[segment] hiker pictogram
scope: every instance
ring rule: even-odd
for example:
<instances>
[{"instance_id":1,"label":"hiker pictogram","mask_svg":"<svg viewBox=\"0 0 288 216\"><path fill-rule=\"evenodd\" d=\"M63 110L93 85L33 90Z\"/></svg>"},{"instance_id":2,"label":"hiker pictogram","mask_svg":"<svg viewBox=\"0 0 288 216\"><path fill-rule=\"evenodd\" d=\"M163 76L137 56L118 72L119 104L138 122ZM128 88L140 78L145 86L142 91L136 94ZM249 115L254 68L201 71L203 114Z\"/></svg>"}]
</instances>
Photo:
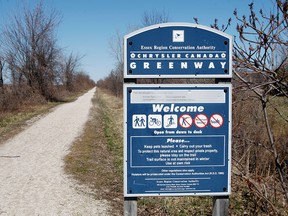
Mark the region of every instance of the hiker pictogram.
<instances>
[{"instance_id":1,"label":"hiker pictogram","mask_svg":"<svg viewBox=\"0 0 288 216\"><path fill-rule=\"evenodd\" d=\"M138 114L140 115L133 115L132 120L133 120L132 125L133 123L133 128L137 129L141 129L146 128L146 115Z\"/></svg>"}]
</instances>

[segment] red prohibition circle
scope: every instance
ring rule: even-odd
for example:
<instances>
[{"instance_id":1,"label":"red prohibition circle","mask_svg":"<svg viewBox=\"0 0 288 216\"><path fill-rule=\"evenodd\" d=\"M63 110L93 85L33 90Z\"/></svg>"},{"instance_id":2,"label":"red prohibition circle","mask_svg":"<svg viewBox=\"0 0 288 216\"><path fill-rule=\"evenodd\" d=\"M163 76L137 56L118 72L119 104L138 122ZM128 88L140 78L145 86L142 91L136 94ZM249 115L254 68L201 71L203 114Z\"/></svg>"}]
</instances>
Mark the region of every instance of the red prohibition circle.
<instances>
[{"instance_id":1,"label":"red prohibition circle","mask_svg":"<svg viewBox=\"0 0 288 216\"><path fill-rule=\"evenodd\" d=\"M182 114L184 115L181 115L178 121L180 126L183 128L187 128L191 127L193 123L193 119L192 119L191 115L187 114Z\"/></svg>"},{"instance_id":2,"label":"red prohibition circle","mask_svg":"<svg viewBox=\"0 0 288 216\"><path fill-rule=\"evenodd\" d=\"M208 124L208 117L206 115L202 114L198 114L194 119L194 124L199 128L203 128L207 126Z\"/></svg>"},{"instance_id":3,"label":"red prohibition circle","mask_svg":"<svg viewBox=\"0 0 288 216\"><path fill-rule=\"evenodd\" d=\"M224 121L223 117L219 114L213 114L210 118L210 123L213 128L219 128L223 125Z\"/></svg>"}]
</instances>

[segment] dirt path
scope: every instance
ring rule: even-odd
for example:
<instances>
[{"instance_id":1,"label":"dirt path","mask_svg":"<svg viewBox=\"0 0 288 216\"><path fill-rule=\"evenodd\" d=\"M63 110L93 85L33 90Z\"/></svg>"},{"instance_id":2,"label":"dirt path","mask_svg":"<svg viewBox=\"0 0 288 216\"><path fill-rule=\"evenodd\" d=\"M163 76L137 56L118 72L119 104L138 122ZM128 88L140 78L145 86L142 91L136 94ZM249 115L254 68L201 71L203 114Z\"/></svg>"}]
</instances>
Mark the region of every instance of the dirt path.
<instances>
[{"instance_id":1,"label":"dirt path","mask_svg":"<svg viewBox=\"0 0 288 216\"><path fill-rule=\"evenodd\" d=\"M92 107L91 99L96 89L93 89L72 103L61 105L51 113L42 118L17 136L0 146L0 215L30 216L37 215L46 216L68 215L66 216L81 215L107 215L107 211L109 204L105 201L98 201L94 199L87 189L81 188L65 175L63 168L64 164L63 159L68 152L70 146L74 139L81 134L84 125L88 118L89 109Z\"/></svg>"}]
</instances>

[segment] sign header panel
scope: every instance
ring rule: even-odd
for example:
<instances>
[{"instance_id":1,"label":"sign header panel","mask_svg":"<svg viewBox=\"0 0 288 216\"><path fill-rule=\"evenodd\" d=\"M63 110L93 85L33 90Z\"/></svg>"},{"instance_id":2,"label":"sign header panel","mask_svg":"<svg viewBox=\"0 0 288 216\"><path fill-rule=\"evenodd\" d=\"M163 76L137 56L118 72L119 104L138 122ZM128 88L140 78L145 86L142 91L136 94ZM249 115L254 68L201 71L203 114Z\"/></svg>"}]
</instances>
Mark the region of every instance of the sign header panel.
<instances>
[{"instance_id":1,"label":"sign header panel","mask_svg":"<svg viewBox=\"0 0 288 216\"><path fill-rule=\"evenodd\" d=\"M212 78L232 78L232 36L226 34L217 30L203 26L187 23L165 23L141 29L125 36L124 39L124 78Z\"/></svg>"},{"instance_id":2,"label":"sign header panel","mask_svg":"<svg viewBox=\"0 0 288 216\"><path fill-rule=\"evenodd\" d=\"M124 112L124 197L151 196L214 195L229 195L231 191L230 187L231 169L231 84L177 85L166 84L158 85L124 84L124 106L128 108Z\"/></svg>"}]
</instances>

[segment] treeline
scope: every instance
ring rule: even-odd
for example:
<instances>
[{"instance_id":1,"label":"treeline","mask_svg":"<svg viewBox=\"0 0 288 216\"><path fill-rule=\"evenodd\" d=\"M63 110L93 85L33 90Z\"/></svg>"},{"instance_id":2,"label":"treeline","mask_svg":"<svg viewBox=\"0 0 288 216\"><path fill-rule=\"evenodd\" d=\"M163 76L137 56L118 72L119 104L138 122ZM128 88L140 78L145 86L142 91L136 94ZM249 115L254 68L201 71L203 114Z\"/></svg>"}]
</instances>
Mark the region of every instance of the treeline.
<instances>
[{"instance_id":1,"label":"treeline","mask_svg":"<svg viewBox=\"0 0 288 216\"><path fill-rule=\"evenodd\" d=\"M124 64L119 64L117 68L111 71L108 75L108 76L103 79L98 80L97 83L97 87L98 87L109 90L109 91L117 97L122 96L123 94L123 69L122 65Z\"/></svg>"},{"instance_id":2,"label":"treeline","mask_svg":"<svg viewBox=\"0 0 288 216\"><path fill-rule=\"evenodd\" d=\"M60 22L60 16L55 10L45 11L42 3L40 3L32 9L23 8L20 13L15 15L1 30L0 39L0 111L9 111L17 109L24 104L32 104L43 103L49 101L62 101L68 94L78 92L92 88L95 84L88 75L83 72L79 71L79 67L81 58L71 53L67 57L62 48L57 45L56 30Z\"/></svg>"},{"instance_id":3,"label":"treeline","mask_svg":"<svg viewBox=\"0 0 288 216\"><path fill-rule=\"evenodd\" d=\"M231 21L236 22L238 34L235 38L233 50L233 108L232 175L232 197L237 205L229 207L243 209L243 214L252 215L287 215L288 199L288 114L287 110L288 100L288 6L287 0L276 0L267 14L261 9L255 10L253 3L249 4L247 14L239 15L236 9L234 13L234 19L229 19L226 25L219 25L217 18L211 27L224 31L229 27ZM98 82L97 85L110 91L116 96L122 96L123 74L123 58L108 76ZM149 18L146 13L144 20L151 25L167 21L160 14L157 19L154 14ZM168 83L172 81L161 79L139 79L137 83ZM192 83L199 82L199 80L187 80L172 80L173 83ZM198 18L193 20L198 24Z\"/></svg>"}]
</instances>

